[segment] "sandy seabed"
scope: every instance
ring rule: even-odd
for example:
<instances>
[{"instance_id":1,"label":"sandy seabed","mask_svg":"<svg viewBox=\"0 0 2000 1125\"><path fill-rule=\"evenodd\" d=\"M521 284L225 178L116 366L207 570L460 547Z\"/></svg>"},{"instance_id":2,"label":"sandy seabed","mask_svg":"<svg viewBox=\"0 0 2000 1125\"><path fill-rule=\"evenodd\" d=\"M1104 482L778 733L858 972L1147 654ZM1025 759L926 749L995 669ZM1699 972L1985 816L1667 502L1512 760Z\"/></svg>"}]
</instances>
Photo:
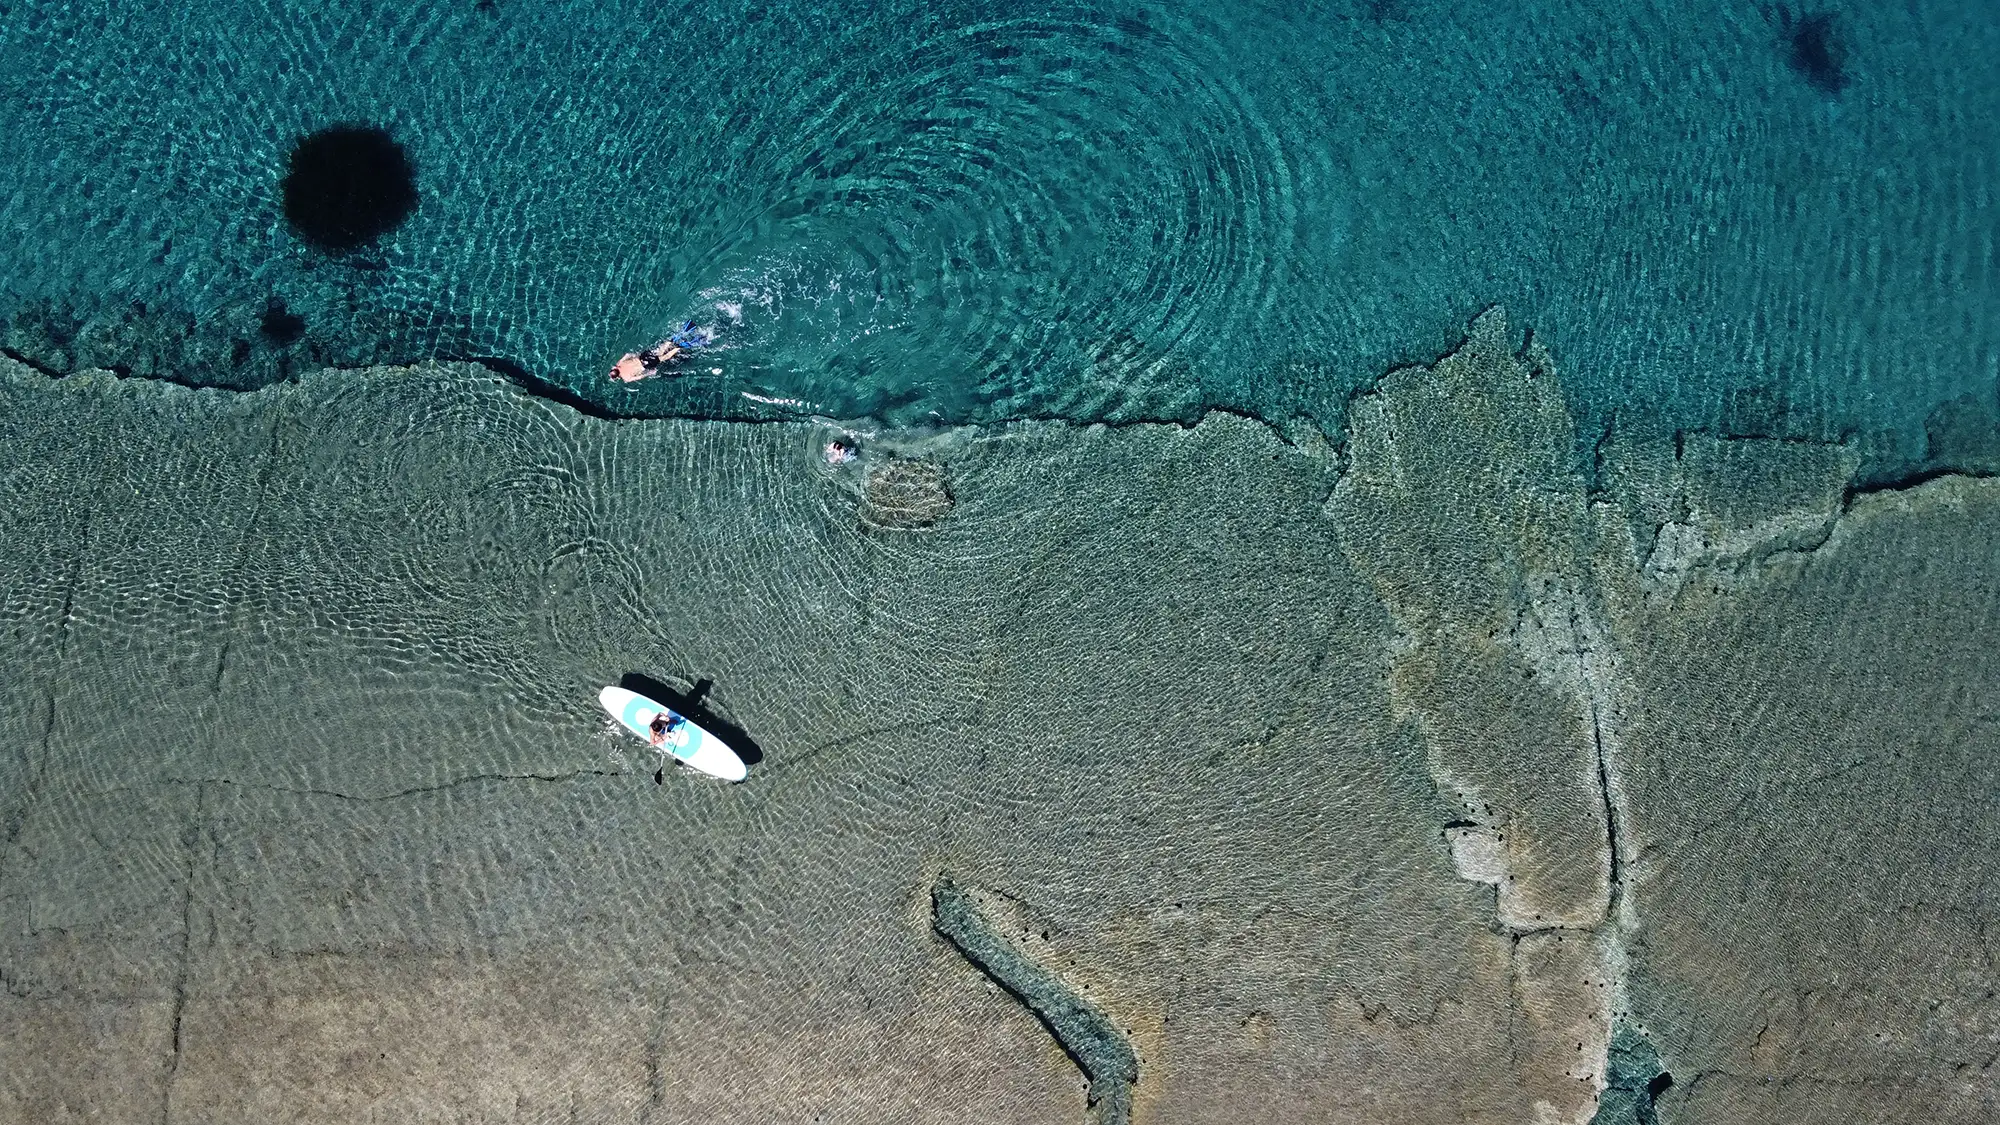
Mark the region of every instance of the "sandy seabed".
<instances>
[{"instance_id":1,"label":"sandy seabed","mask_svg":"<svg viewBox=\"0 0 2000 1125\"><path fill-rule=\"evenodd\" d=\"M244 394L84 373L57 380L0 360L0 828L0 1122L1057 1121L1126 1116L1123 1103L1086 1109L1085 1078L1048 1029L933 929L931 889L943 874L973 894L1001 942L1116 1026L1138 1061L1134 1121L1581 1122L1590 1120L1983 1122L2000 1116L1994 917L2000 858L2000 482L1955 475L1858 492L1843 448L1753 439L1610 440L1585 474L1551 360L1493 312L1436 366L1392 372L1357 402L1338 441L1217 413L1196 427L1030 425L874 436L854 466L825 465L823 425L596 420L526 394L473 365L325 372ZM742 786L668 772L604 722L594 691L634 671L692 688L763 752ZM1612 1042L1646 1044L1659 1064L1635 1077Z\"/></svg>"}]
</instances>

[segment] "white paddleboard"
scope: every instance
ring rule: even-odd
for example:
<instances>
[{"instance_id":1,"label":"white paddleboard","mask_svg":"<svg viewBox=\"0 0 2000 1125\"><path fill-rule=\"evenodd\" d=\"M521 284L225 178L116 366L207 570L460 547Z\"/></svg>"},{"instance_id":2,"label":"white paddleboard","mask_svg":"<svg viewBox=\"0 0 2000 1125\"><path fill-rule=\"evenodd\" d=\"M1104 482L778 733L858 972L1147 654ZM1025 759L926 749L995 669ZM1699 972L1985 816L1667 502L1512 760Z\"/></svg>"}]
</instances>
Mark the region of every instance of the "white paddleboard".
<instances>
[{"instance_id":1,"label":"white paddleboard","mask_svg":"<svg viewBox=\"0 0 2000 1125\"><path fill-rule=\"evenodd\" d=\"M684 716L680 716L681 721L668 733L665 745L656 748L671 754L679 761L701 772L733 782L742 781L747 775L747 767L738 755L719 738ZM649 698L616 686L607 686L600 691L599 698L604 708L627 729L650 744L651 736L649 725L655 716L664 711L673 717L680 714Z\"/></svg>"}]
</instances>

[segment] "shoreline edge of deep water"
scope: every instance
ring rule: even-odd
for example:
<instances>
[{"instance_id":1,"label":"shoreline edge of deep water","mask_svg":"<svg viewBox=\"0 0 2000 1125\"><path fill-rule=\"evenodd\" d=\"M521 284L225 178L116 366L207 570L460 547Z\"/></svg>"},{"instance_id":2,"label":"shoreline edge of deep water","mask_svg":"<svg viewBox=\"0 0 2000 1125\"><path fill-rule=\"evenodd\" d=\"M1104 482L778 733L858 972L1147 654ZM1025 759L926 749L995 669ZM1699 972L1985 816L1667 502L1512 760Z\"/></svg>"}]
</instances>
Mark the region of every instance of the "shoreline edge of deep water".
<instances>
[{"instance_id":1,"label":"shoreline edge of deep water","mask_svg":"<svg viewBox=\"0 0 2000 1125\"><path fill-rule=\"evenodd\" d=\"M21 350L19 338L8 339L9 321L0 317L0 354L55 381L90 370L224 393L245 393L309 377L315 372L407 368L456 363L472 364L524 393L598 420L677 420L764 424L819 424L852 433L923 432L1001 427L1016 422L1114 426L1139 425L1194 426L1210 414L1234 415L1269 427L1290 441L1305 428L1337 450L1344 450L1350 405L1400 370L1428 367L1466 345L1464 331L1434 355L1391 367L1360 383L1327 411L1276 418L1229 406L1191 403L1186 413L1077 419L1055 414L1030 414L995 418L898 420L876 416L844 417L812 410L808 404L737 394L712 395L663 405L641 406L613 385L601 396L592 396L505 357L468 353L363 362L313 362L310 354L246 374L239 364L218 373L191 375L162 365L175 356L170 349L145 349L122 356L108 352L109 347L135 342L127 332L81 348L50 346ZM1594 434L1579 429L1573 452L1586 469L1613 437L1653 440L1699 433L1734 439L1763 439L1851 447L1858 461L1854 487L1859 491L1891 490L1946 475L1988 476L2000 474L2000 418L1975 401L1961 399L1945 404L1926 418L1920 450L1905 450L1893 439L1871 441L1858 432L1806 435L1727 427L1663 429L1640 415L1609 413ZM1595 416L1587 404L1569 403L1572 414L1583 420ZM1531 325L1513 342L1524 349L1536 338ZM1571 392L1566 380L1557 379L1567 397ZM1499 310L1496 304L1483 309L1480 316Z\"/></svg>"}]
</instances>

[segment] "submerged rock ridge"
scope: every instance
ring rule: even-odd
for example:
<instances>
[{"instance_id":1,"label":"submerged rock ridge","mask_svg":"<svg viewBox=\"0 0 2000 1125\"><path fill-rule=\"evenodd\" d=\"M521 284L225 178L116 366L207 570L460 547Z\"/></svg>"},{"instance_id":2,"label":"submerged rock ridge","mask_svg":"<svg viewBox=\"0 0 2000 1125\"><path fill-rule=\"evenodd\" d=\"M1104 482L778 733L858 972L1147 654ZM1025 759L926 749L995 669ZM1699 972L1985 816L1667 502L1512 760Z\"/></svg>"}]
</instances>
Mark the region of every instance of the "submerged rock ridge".
<instances>
[{"instance_id":1,"label":"submerged rock ridge","mask_svg":"<svg viewBox=\"0 0 2000 1125\"><path fill-rule=\"evenodd\" d=\"M1534 1110L1543 1120L1581 1123L1591 1118L1603 1077L1624 952L1613 907L1630 908L1620 897L1622 811L1615 770L1622 731L1620 665L1593 577L1593 518L1584 478L1574 465L1575 433L1546 351L1533 341L1516 351L1503 311L1494 308L1476 319L1464 344L1432 367L1393 371L1350 409L1349 467L1326 506L1348 556L1378 590L1400 628L1389 674L1394 705L1422 729L1437 790L1459 810L1441 829L1462 877L1495 887L1495 922L1512 940L1516 1040L1530 1082L1546 1093Z\"/></svg>"},{"instance_id":2,"label":"submerged rock ridge","mask_svg":"<svg viewBox=\"0 0 2000 1125\"><path fill-rule=\"evenodd\" d=\"M947 874L941 874L932 885L933 926L970 962L1017 999L1041 1021L1090 1080L1087 1101L1092 1125L1127 1125L1131 1118L1131 1087L1139 1080L1137 1057L1115 1024L1082 996L997 934L970 891L957 885Z\"/></svg>"},{"instance_id":3,"label":"submerged rock ridge","mask_svg":"<svg viewBox=\"0 0 2000 1125\"><path fill-rule=\"evenodd\" d=\"M1861 463L1850 447L1755 438L1720 438L1704 434L1684 434L1665 441L1619 442L1606 467L1611 489L1627 519L1622 529L1638 573L1638 587L1651 602L1670 599L1692 580L1706 582L1712 589L1737 585L1784 555L1810 551L1828 540L1845 508L1849 486Z\"/></svg>"},{"instance_id":4,"label":"submerged rock ridge","mask_svg":"<svg viewBox=\"0 0 2000 1125\"><path fill-rule=\"evenodd\" d=\"M1996 482L1951 474L1907 488L1855 492L1859 456L1845 446L1685 433L1660 441L1607 435L1594 473L1585 473L1549 355L1534 339L1517 348L1497 307L1475 320L1463 345L1431 367L1395 370L1354 402L1347 468L1326 506L1346 555L1376 588L1398 625L1389 674L1393 706L1422 732L1434 781L1456 810L1441 830L1461 877L1494 886L1495 924L1513 939L1514 1035L1523 1081L1552 1093L1534 1105L1538 1121L1730 1121L1828 1113L1879 1114L1903 1089L1910 1105L1890 1118L1976 1120L1994 1109L1994 1054L1970 1046L2000 1026L1992 991L1965 987L1995 956L1976 917L2000 873L1992 844L1972 844L1966 868L1931 853L1899 814L1856 792L1821 832L1778 810L1817 787L1873 774L1897 793L1912 769L1974 775L1956 793L1950 838L1969 842L2000 824L1994 769L1997 659L1968 620L1997 621ZM1876 1032L1873 1044L1895 1043L1928 1023L1895 986L1841 986L1855 960L1880 966L1881 951L1816 930L1808 943L1825 960L1803 964L1755 935L1796 929L1797 915L1849 911L1855 925L1880 925L1866 901L1807 906L1789 881L1834 890L1860 850L1879 855L1880 878L1909 863L1952 908L1923 900L1917 969L1898 966L1897 979L1953 980L1942 1037L1960 1046L1921 1065L1907 1052L1878 1061L1835 1022L1898 1006L1901 1032ZM1767 1045L1788 1020L1850 1044L1847 1061L1800 1073L1797 1038L1775 1053ZM1763 821L1752 839L1800 843L1726 845L1734 859L1710 858L1717 789L1736 792L1719 822ZM1771 1069L1761 1085L1701 1062L1741 1056L1746 1028L1749 1053ZM1907 604L1917 587L1960 607L1885 619L1879 603ZM1754 981L1725 968L1748 956L1770 975ZM1906 559L1896 578L1875 568L1883 551ZM1732 1028L1722 1040L1688 1039L1693 1027ZM1955 687L1918 688L1928 665ZM1933 530L1893 545L1885 537L1920 524ZM1722 874L1729 895L1694 881ZM1954 937L1934 946L1924 938L1937 925ZM1661 1059L1690 1075L1677 1086Z\"/></svg>"}]
</instances>

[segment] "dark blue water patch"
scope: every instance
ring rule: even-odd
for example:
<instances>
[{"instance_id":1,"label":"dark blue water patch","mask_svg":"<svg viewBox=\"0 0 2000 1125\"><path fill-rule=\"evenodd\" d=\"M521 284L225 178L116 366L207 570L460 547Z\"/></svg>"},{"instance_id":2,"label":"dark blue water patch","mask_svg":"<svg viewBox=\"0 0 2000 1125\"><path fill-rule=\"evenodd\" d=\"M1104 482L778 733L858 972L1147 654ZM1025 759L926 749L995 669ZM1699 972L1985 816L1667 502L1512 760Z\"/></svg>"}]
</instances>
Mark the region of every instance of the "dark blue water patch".
<instances>
[{"instance_id":1,"label":"dark blue water patch","mask_svg":"<svg viewBox=\"0 0 2000 1125\"><path fill-rule=\"evenodd\" d=\"M306 324L303 318L292 312L282 300L274 298L267 305L259 320L259 334L273 346L282 348L297 342L305 336Z\"/></svg>"},{"instance_id":2,"label":"dark blue water patch","mask_svg":"<svg viewBox=\"0 0 2000 1125\"><path fill-rule=\"evenodd\" d=\"M498 357L585 400L630 413L812 411L924 420L1190 418L1210 406L1337 425L1346 395L1396 364L1435 359L1480 309L1499 302L1552 347L1587 433L1611 416L1669 427L1866 438L1916 451L1939 403L1992 394L2000 369L2000 251L1985 196L2000 145L2000 93L1985 72L2000 35L1983 2L1926 0L1894 10L1775 8L1731 0L1548 3L1500 10L1422 0L1301 4L828 3L396 5L350 0L299 8L261 0L81 9L36 0L0 20L0 94L17 157L0 170L0 313L15 325L55 306L85 325L77 337L135 345L134 304L212 338L120 362L234 386L325 358ZM342 253L313 248L287 220L284 185L297 141L335 122L368 122L401 146L420 205ZM602 378L611 361L692 318L720 329L717 346L669 380L616 389ZM274 296L306 324L289 342L259 330Z\"/></svg>"},{"instance_id":3,"label":"dark blue water patch","mask_svg":"<svg viewBox=\"0 0 2000 1125\"><path fill-rule=\"evenodd\" d=\"M384 128L345 123L328 126L300 139L289 155L287 170L279 185L283 213L291 229L312 247L338 253L367 247L402 225L418 205L416 173L405 150Z\"/></svg>"},{"instance_id":4,"label":"dark blue water patch","mask_svg":"<svg viewBox=\"0 0 2000 1125\"><path fill-rule=\"evenodd\" d=\"M1835 13L1830 11L1798 12L1780 5L1775 11L1790 67L1813 86L1828 95L1839 95L1851 81L1847 68L1848 51L1842 38Z\"/></svg>"}]
</instances>

